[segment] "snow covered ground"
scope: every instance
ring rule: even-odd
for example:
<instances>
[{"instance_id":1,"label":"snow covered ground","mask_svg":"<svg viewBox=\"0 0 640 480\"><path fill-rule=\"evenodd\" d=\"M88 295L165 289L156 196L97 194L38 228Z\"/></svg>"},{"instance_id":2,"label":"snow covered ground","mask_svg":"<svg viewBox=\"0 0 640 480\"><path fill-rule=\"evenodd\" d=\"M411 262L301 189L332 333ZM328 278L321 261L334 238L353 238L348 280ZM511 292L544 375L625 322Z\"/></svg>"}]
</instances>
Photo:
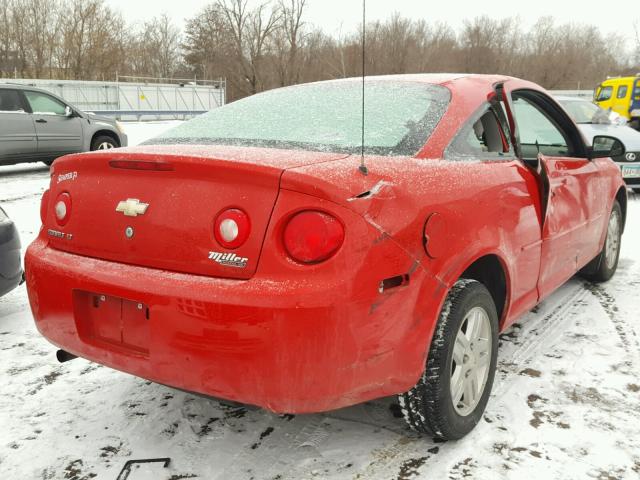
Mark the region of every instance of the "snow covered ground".
<instances>
[{"instance_id":1,"label":"snow covered ground","mask_svg":"<svg viewBox=\"0 0 640 480\"><path fill-rule=\"evenodd\" d=\"M421 479L640 479L640 318L638 298L640 275L640 197L630 196L628 221L618 273L608 284L595 286L574 278L501 336L498 375L484 420L465 440L439 444L411 433L394 414L393 399L385 399L325 414L281 417L255 408L199 397L154 384L80 359L61 365L55 360L55 349L36 332L23 286L0 300L0 471L6 479L114 480L127 460L170 456L171 462L167 470L156 464L134 470L129 480L194 478L223 480L350 479L398 480ZM0 202L17 224L25 246L36 236L39 226L39 197L48 184L48 169L40 165L0 166ZM127 126L132 145L170 126L170 122Z\"/></svg>"}]
</instances>

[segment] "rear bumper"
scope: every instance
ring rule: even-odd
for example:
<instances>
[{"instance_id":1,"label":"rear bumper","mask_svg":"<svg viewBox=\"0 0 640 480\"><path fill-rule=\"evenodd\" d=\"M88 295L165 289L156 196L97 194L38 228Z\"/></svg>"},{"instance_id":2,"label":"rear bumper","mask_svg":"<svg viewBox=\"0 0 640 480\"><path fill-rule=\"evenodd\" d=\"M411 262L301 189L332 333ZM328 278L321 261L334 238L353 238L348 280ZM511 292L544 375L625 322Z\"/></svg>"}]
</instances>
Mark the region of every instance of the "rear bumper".
<instances>
[{"instance_id":1,"label":"rear bumper","mask_svg":"<svg viewBox=\"0 0 640 480\"><path fill-rule=\"evenodd\" d=\"M21 246L18 234L14 224L10 222L0 223L0 296L4 295L18 286L22 279L21 255L20 250Z\"/></svg>"},{"instance_id":2,"label":"rear bumper","mask_svg":"<svg viewBox=\"0 0 640 480\"><path fill-rule=\"evenodd\" d=\"M424 363L427 321L417 325L414 319L418 288L402 287L385 297L376 291L352 287L349 280L339 280L333 283L288 281L256 274L251 280L230 280L175 273L115 263L70 254L49 248L46 239L40 238L29 247L25 261L30 302L38 329L52 343L78 356L160 383L186 390L260 406L281 413L303 413L325 411L404 391L411 387L421 373ZM118 297L142 303L149 308L148 354L144 354L97 342L83 335L81 310L74 303L78 291ZM424 283L425 275L420 268L412 278L416 285Z\"/></svg>"}]
</instances>

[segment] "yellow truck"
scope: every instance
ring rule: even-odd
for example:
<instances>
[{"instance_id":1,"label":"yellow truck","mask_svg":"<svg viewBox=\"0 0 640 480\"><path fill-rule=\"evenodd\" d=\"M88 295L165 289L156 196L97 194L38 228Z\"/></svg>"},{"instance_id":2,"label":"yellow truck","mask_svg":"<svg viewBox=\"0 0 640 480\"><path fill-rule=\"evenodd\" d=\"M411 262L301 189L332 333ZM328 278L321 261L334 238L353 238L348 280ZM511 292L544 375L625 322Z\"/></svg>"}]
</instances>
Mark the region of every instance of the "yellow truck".
<instances>
[{"instance_id":1,"label":"yellow truck","mask_svg":"<svg viewBox=\"0 0 640 480\"><path fill-rule=\"evenodd\" d=\"M606 110L611 110L626 118L634 129L640 130L640 73L636 76L610 78L601 83L596 89L594 95L594 102L602 108Z\"/></svg>"}]
</instances>

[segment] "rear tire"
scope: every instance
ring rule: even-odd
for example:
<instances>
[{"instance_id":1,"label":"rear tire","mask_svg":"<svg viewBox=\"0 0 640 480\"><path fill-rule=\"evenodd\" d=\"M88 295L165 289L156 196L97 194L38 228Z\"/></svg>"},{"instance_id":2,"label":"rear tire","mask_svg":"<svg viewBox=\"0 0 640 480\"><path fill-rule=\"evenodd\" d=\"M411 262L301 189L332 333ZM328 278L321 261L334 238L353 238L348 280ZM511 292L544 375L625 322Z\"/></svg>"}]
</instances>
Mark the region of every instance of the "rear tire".
<instances>
[{"instance_id":1,"label":"rear tire","mask_svg":"<svg viewBox=\"0 0 640 480\"><path fill-rule=\"evenodd\" d=\"M42 162L44 163L44 164L48 166L51 166L54 162L54 160L47 160Z\"/></svg>"},{"instance_id":2,"label":"rear tire","mask_svg":"<svg viewBox=\"0 0 640 480\"><path fill-rule=\"evenodd\" d=\"M415 386L406 393L399 395L399 401L404 418L412 429L444 440L455 440L463 437L475 427L483 415L493 383L497 359L498 333L498 318L494 301L485 286L476 280L460 279L450 290L441 311L429 351L425 371Z\"/></svg>"},{"instance_id":3,"label":"rear tire","mask_svg":"<svg viewBox=\"0 0 640 480\"><path fill-rule=\"evenodd\" d=\"M613 205L609 220L605 242L602 250L599 255L595 258L581 270L581 275L591 282L599 283L608 281L614 275L617 268L619 258L621 242L621 237L623 225L622 212L619 202L616 200Z\"/></svg>"},{"instance_id":4,"label":"rear tire","mask_svg":"<svg viewBox=\"0 0 640 480\"><path fill-rule=\"evenodd\" d=\"M636 194L640 194L640 188L632 188L632 191Z\"/></svg>"},{"instance_id":5,"label":"rear tire","mask_svg":"<svg viewBox=\"0 0 640 480\"><path fill-rule=\"evenodd\" d=\"M112 136L102 135L93 139L91 146L91 151L102 150L106 150L114 148L118 148L118 145Z\"/></svg>"}]
</instances>

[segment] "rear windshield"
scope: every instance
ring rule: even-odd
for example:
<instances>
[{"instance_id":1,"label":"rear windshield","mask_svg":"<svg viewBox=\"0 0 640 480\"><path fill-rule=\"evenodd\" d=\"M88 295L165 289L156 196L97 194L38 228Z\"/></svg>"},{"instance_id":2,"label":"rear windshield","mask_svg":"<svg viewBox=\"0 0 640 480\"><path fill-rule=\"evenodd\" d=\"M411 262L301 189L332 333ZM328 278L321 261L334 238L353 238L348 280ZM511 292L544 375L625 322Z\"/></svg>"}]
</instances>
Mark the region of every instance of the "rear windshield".
<instances>
[{"instance_id":1,"label":"rear windshield","mask_svg":"<svg viewBox=\"0 0 640 480\"><path fill-rule=\"evenodd\" d=\"M356 81L337 81L303 85L273 90L237 101L209 112L164 133L144 144L213 144L322 151L346 153L360 153L362 139L362 84ZM372 80L365 83L365 153L383 155L415 155L424 146L446 109L450 99L449 91L445 87L415 82L401 82L386 80Z\"/></svg>"}]
</instances>

